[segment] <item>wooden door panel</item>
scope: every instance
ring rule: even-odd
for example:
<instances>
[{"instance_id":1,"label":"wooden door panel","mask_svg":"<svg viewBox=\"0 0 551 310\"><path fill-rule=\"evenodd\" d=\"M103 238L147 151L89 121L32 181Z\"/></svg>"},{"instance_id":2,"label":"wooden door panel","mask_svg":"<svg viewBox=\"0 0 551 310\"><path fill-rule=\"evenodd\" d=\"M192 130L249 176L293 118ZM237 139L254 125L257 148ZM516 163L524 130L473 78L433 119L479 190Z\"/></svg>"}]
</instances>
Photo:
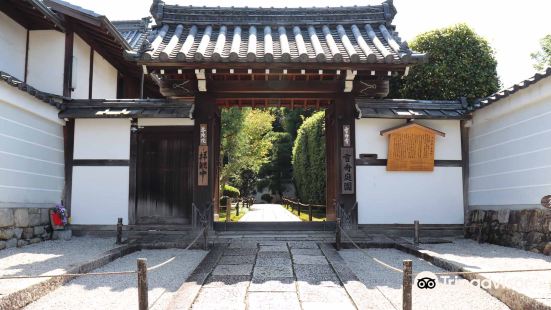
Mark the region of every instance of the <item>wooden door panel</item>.
<instances>
[{"instance_id":1,"label":"wooden door panel","mask_svg":"<svg viewBox=\"0 0 551 310\"><path fill-rule=\"evenodd\" d=\"M189 223L192 198L192 187L191 178L193 169L191 165L192 157L192 135L190 131L169 127L143 128L138 134L137 183L137 205L136 216L138 224L182 224Z\"/></svg>"}]
</instances>

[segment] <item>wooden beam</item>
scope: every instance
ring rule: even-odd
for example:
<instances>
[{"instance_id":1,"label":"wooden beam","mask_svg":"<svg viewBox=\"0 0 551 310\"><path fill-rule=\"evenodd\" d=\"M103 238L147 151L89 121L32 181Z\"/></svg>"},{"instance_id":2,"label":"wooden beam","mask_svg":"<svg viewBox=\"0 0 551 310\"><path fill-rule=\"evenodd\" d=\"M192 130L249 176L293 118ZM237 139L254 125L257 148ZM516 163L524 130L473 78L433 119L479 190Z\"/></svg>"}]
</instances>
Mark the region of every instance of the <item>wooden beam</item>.
<instances>
[{"instance_id":1,"label":"wooden beam","mask_svg":"<svg viewBox=\"0 0 551 310\"><path fill-rule=\"evenodd\" d=\"M29 29L27 29L26 34L26 42L25 55L24 74L24 80L25 84L27 82L28 72L28 58L29 52L29 40L30 34Z\"/></svg>"},{"instance_id":2,"label":"wooden beam","mask_svg":"<svg viewBox=\"0 0 551 310\"><path fill-rule=\"evenodd\" d=\"M88 98L91 99L93 98L93 81L94 61L94 55L95 53L94 48L90 47L89 66L89 87Z\"/></svg>"},{"instance_id":3,"label":"wooden beam","mask_svg":"<svg viewBox=\"0 0 551 310\"><path fill-rule=\"evenodd\" d=\"M212 93L266 93L314 93L318 94L323 93L341 93L343 86L343 82L341 81L330 80L326 81L300 81L278 80L257 80L255 81L207 81L208 85L207 89Z\"/></svg>"},{"instance_id":4,"label":"wooden beam","mask_svg":"<svg viewBox=\"0 0 551 310\"><path fill-rule=\"evenodd\" d=\"M68 25L65 37L64 67L63 90L63 96L67 97L71 97L72 89L72 73L73 55L73 51L74 33L71 26L70 28Z\"/></svg>"},{"instance_id":5,"label":"wooden beam","mask_svg":"<svg viewBox=\"0 0 551 310\"><path fill-rule=\"evenodd\" d=\"M469 136L470 128L468 125L470 121L461 120L460 123L461 145L462 159L462 169L463 191L463 197L464 219L464 224L466 225L468 224L469 194L469 183L470 171L469 162Z\"/></svg>"},{"instance_id":6,"label":"wooden beam","mask_svg":"<svg viewBox=\"0 0 551 310\"><path fill-rule=\"evenodd\" d=\"M69 217L71 214L71 207L72 187L72 183L73 165L72 167L74 144L74 120L67 120L63 129L64 143L64 170L65 182L64 201L64 205L68 212Z\"/></svg>"},{"instance_id":7,"label":"wooden beam","mask_svg":"<svg viewBox=\"0 0 551 310\"><path fill-rule=\"evenodd\" d=\"M137 119L132 119L131 123L130 134L130 150L129 173L129 194L128 217L128 224L136 224L136 211L137 193L136 189L137 165L138 143L138 132Z\"/></svg>"}]
</instances>

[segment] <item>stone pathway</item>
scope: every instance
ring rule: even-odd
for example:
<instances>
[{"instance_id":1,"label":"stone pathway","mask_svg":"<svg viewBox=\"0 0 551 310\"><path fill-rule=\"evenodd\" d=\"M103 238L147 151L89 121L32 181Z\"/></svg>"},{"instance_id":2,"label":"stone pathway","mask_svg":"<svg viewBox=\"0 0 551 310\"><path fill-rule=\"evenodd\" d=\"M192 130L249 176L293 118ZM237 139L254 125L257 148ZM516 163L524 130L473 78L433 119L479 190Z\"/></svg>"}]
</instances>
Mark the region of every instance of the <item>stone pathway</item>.
<instances>
[{"instance_id":1,"label":"stone pathway","mask_svg":"<svg viewBox=\"0 0 551 310\"><path fill-rule=\"evenodd\" d=\"M224 251L218 263L201 288L193 304L193 309L324 309L357 309L317 244L310 241L263 241L259 242L251 241L233 241Z\"/></svg>"},{"instance_id":2,"label":"stone pathway","mask_svg":"<svg viewBox=\"0 0 551 310\"><path fill-rule=\"evenodd\" d=\"M296 216L282 206L278 204L253 204L250 209L239 221L242 222L295 222L300 221L300 218Z\"/></svg>"}]
</instances>

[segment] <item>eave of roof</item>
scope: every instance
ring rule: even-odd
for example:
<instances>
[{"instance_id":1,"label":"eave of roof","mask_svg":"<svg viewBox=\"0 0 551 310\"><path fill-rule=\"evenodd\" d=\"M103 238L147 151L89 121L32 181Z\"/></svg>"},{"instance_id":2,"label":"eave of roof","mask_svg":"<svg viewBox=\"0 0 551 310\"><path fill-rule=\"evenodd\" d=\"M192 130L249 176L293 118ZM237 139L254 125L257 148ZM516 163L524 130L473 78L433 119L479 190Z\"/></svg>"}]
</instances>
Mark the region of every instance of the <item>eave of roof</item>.
<instances>
[{"instance_id":1,"label":"eave of roof","mask_svg":"<svg viewBox=\"0 0 551 310\"><path fill-rule=\"evenodd\" d=\"M535 75L516 84L506 89L501 90L479 101L474 103L474 109L480 109L484 107L499 101L512 95L520 90L528 87L538 82L543 79L551 76L551 67L547 67L546 69L541 72L536 73Z\"/></svg>"},{"instance_id":2,"label":"eave of roof","mask_svg":"<svg viewBox=\"0 0 551 310\"><path fill-rule=\"evenodd\" d=\"M5 72L0 71L0 80L4 81L9 85L17 88L22 91L27 93L32 96L42 101L59 109L63 102L64 97L45 92L40 91L33 87Z\"/></svg>"},{"instance_id":3,"label":"eave of roof","mask_svg":"<svg viewBox=\"0 0 551 310\"><path fill-rule=\"evenodd\" d=\"M463 98L459 100L423 100L401 99L378 99L356 98L355 100L357 113L358 118L377 118L410 119L470 119L470 112L467 107L467 101Z\"/></svg>"},{"instance_id":4,"label":"eave of roof","mask_svg":"<svg viewBox=\"0 0 551 310\"><path fill-rule=\"evenodd\" d=\"M0 10L5 11L9 15L12 13L17 16L23 16L16 21L22 23L26 27L32 30L35 28L29 28L28 25L33 23L29 18L37 20L39 25L44 25L48 28L56 29L63 32L66 30L62 20L40 0L28 0L4 1L0 3ZM43 26L37 29L43 29ZM49 21L45 24L44 21Z\"/></svg>"}]
</instances>

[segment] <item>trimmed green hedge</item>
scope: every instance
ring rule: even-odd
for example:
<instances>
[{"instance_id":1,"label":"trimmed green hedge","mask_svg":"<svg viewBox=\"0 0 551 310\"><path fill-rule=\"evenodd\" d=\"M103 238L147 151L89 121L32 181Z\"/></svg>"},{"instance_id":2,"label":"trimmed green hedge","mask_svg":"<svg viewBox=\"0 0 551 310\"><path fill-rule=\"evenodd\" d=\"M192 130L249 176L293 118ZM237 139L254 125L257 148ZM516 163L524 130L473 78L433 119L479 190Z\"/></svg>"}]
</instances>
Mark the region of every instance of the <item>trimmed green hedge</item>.
<instances>
[{"instance_id":1,"label":"trimmed green hedge","mask_svg":"<svg viewBox=\"0 0 551 310\"><path fill-rule=\"evenodd\" d=\"M297 195L301 202L315 204L325 204L326 178L326 157L325 134L325 112L321 110L305 120L298 130L296 139L294 143L292 155L293 173L293 178L297 191Z\"/></svg>"},{"instance_id":2,"label":"trimmed green hedge","mask_svg":"<svg viewBox=\"0 0 551 310\"><path fill-rule=\"evenodd\" d=\"M236 188L232 186L226 184L224 187L223 194L223 196L227 196L232 198L236 198L240 196L240 191Z\"/></svg>"}]
</instances>

